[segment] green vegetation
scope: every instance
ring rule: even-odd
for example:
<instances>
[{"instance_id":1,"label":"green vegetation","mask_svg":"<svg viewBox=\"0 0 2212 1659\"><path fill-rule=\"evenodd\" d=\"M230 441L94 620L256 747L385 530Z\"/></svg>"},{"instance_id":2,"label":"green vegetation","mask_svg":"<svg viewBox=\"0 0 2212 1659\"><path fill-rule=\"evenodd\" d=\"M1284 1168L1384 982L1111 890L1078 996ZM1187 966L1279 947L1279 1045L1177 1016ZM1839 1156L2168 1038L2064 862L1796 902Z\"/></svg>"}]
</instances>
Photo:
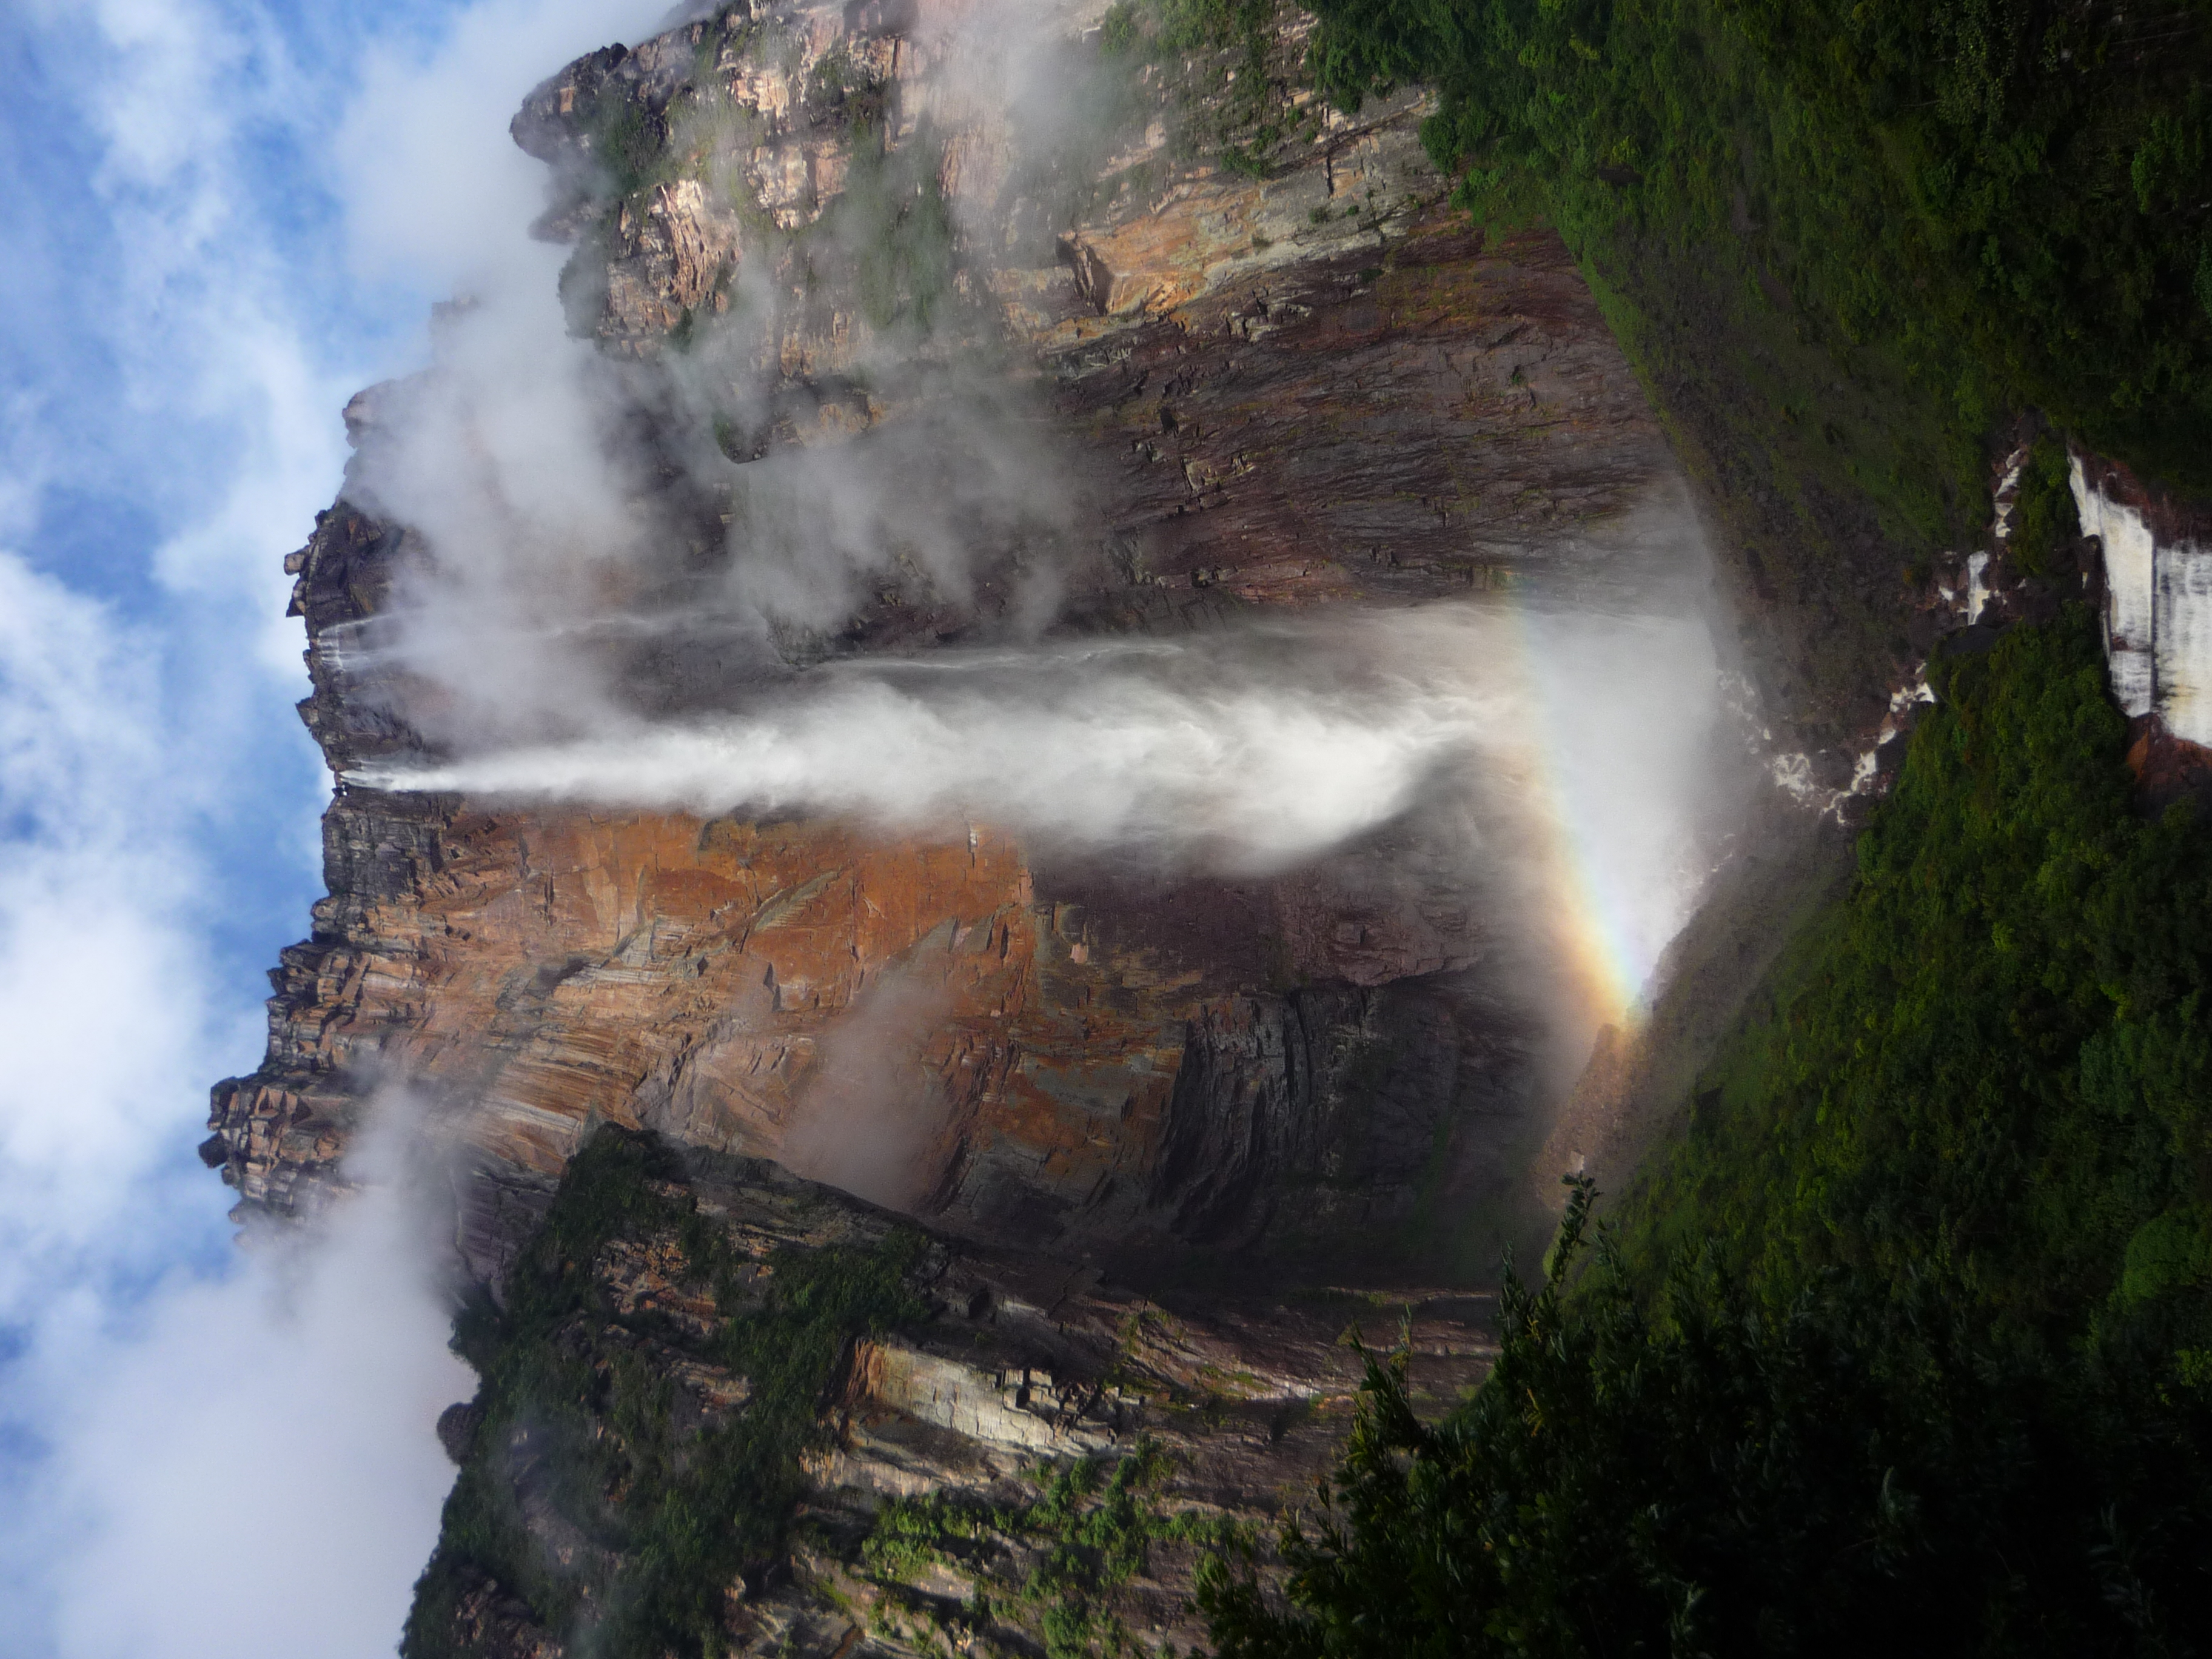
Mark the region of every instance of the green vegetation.
<instances>
[{"instance_id":1,"label":"green vegetation","mask_svg":"<svg viewBox=\"0 0 2212 1659\"><path fill-rule=\"evenodd\" d=\"M619 92L603 94L587 127L592 137L593 153L607 171L610 194L618 198L635 195L657 180L656 174L665 152L667 134L662 123L628 96Z\"/></svg>"},{"instance_id":2,"label":"green vegetation","mask_svg":"<svg viewBox=\"0 0 2212 1659\"><path fill-rule=\"evenodd\" d=\"M1963 457L2005 408L2037 406L2098 447L2190 483L2212 480L2212 270L2203 158L2212 127L2212 36L2202 6L2051 5L2042 0L1869 0L1846 9L1767 0L1322 0L1316 75L1341 100L1404 80L1432 83L1443 100L1425 136L1440 161L1466 169L1462 199L1486 216L1547 213L1583 248L1626 231L1700 252L1736 249L1744 279L1771 281L1821 336L1893 356L1918 394L1942 404Z\"/></svg>"},{"instance_id":3,"label":"green vegetation","mask_svg":"<svg viewBox=\"0 0 2212 1659\"><path fill-rule=\"evenodd\" d=\"M826 216L825 230L847 246L854 265L854 289L864 315L878 330L901 326L926 336L932 331L955 295L955 228L939 181L944 143L926 132L896 152L890 152L880 128L866 126L855 131L846 186Z\"/></svg>"},{"instance_id":4,"label":"green vegetation","mask_svg":"<svg viewBox=\"0 0 2212 1659\"><path fill-rule=\"evenodd\" d=\"M1914 733L1899 787L1861 840L1851 890L1805 927L1696 1085L1692 1111L1607 1230L1579 1188L1540 1284L1508 1287L1495 1376L1441 1424L1414 1415L1402 1365L1372 1364L1352 1447L1319 1511L1285 1534L1288 1602L1240 1574L1238 1540L1161 1506L1158 1455L1035 1472L1033 1502L895 1501L881 1512L860 1570L902 1615L944 1620L944 1601L912 1582L941 1567L968 1579L967 1635L1013 1609L1057 1658L1127 1645L1108 1604L1159 1543L1210 1547L1200 1595L1223 1656L1520 1652L2186 1652L2212 1635L2212 839L2188 816L2136 817L2092 623L2080 613L1933 668L1942 701ZM1854 726L1907 655L1896 601L1930 550L1979 532L1993 431L2016 410L2048 416L2024 464L2010 546L2023 571L2048 574L2076 532L2059 428L2181 485L2212 485L2212 223L2203 187L2212 112L2204 10L2006 0L1875 0L1825 10L1774 0L1322 0L1308 70L1341 105L1413 80L1440 94L1425 139L1491 231L1554 224L1736 532L1767 690L1821 733ZM622 1656L711 1648L722 1587L780 1547L822 1394L849 1340L905 1320L908 1244L779 1262L764 1291L696 1217L651 1141L610 1134L579 1158L501 1311L475 1310L459 1342L484 1375L485 1420L408 1629L410 1656L442 1654L465 1587L488 1575L562 1629L590 1601L599 1650ZM1121 0L1101 27L1108 64L1168 88L1176 152L1257 173L1299 131L1273 0ZM951 286L951 229L928 170L910 175L860 132L848 188L815 251L852 259L870 320L927 329ZM592 1264L613 1238L672 1238L719 1312L711 1355L755 1387L744 1415L679 1448L669 1385L635 1344L693 1340L647 1315L614 1318ZM617 197L647 188L668 141L626 104L593 130ZM520 1479L579 1534L577 1560L556 1571L522 1528ZM809 101L864 127L872 112L841 60L823 60Z\"/></svg>"},{"instance_id":5,"label":"green vegetation","mask_svg":"<svg viewBox=\"0 0 2212 1659\"><path fill-rule=\"evenodd\" d=\"M2212 41L2203 6L2051 5L2047 0L1878 0L1827 9L1784 0L1320 0L1310 71L1340 106L1406 82L1431 86L1441 106L1423 135L1438 161L1461 177L1458 199L1498 233L1542 220L1563 233L1686 460L1708 486L1734 545L1729 576L1753 677L1812 748L1871 727L1898 665L1912 657L1901 601L1939 550L1971 543L1986 521L1990 434L2012 415L2030 408L2105 453L2186 488L2212 484L2212 212L2195 166L2212 120Z\"/></svg>"},{"instance_id":6,"label":"green vegetation","mask_svg":"<svg viewBox=\"0 0 2212 1659\"><path fill-rule=\"evenodd\" d=\"M2059 1655L2186 1651L2206 1633L2209 1413L2201 1395L2179 1401L2084 1363L2037 1370L1992 1355L1925 1280L1887 1288L1831 1277L1784 1305L1764 1304L1709 1262L1678 1274L1654 1313L1607 1236L1592 1272L1571 1294L1562 1283L1582 1244L1590 1192L1577 1192L1546 1281L1535 1291L1508 1285L1498 1369L1470 1405L1431 1427L1408 1409L1402 1370L1374 1364L1329 1516L1285 1536L1291 1608L1279 1608L1219 1558L1202 1571L1200 1595L1222 1659L1267 1656L1656 1653L1855 1655L1886 1651Z\"/></svg>"},{"instance_id":7,"label":"green vegetation","mask_svg":"<svg viewBox=\"0 0 2212 1659\"><path fill-rule=\"evenodd\" d=\"M851 1342L922 1316L904 1281L922 1246L919 1234L896 1233L874 1251L834 1248L778 1255L761 1269L735 1255L723 1232L699 1215L675 1155L655 1139L605 1127L571 1163L544 1224L510 1275L505 1310L481 1302L459 1321L454 1346L482 1375L477 1442L447 1504L439 1547L419 1584L401 1650L410 1659L456 1654L453 1612L471 1584L487 1577L523 1599L540 1622L558 1634L580 1620L593 1629L593 1652L620 1659L717 1651L725 1589L778 1553L803 1483L799 1458L815 1441L822 1399ZM703 1343L660 1312L618 1314L594 1265L613 1242L674 1245L690 1285L710 1292L719 1316ZM654 1346L696 1354L748 1381L751 1395L739 1414L691 1439L675 1434L666 1369L647 1361ZM576 1539L569 1560L547 1561L524 1528L524 1491Z\"/></svg>"},{"instance_id":8,"label":"green vegetation","mask_svg":"<svg viewBox=\"0 0 2212 1659\"><path fill-rule=\"evenodd\" d=\"M2154 823L2135 816L2092 621L2079 612L1936 668L1941 702L1916 730L1899 787L1862 839L1854 886L1796 940L1696 1091L1696 1109L1578 1279L1592 1194L1577 1190L1542 1285L1507 1293L1499 1367L1473 1401L1434 1427L1413 1417L1401 1371L1375 1364L1332 1506L1285 1537L1291 1607L1273 1607L1223 1565L1209 1569L1201 1595L1224 1656L1646 1651L1839 1654L1899 1649L2000 1653L2188 1652L2212 1634L2212 836L2180 809Z\"/></svg>"},{"instance_id":9,"label":"green vegetation","mask_svg":"<svg viewBox=\"0 0 2212 1659\"><path fill-rule=\"evenodd\" d=\"M507 1307L475 1304L458 1322L455 1346L483 1376L475 1442L447 1503L438 1549L419 1583L401 1650L406 1659L447 1659L473 1652L459 1610L486 1583L516 1599L540 1626L604 1659L649 1659L722 1653L726 1591L814 1539L823 1521L792 1522L805 1485L799 1458L822 1441L823 1403L854 1340L924 1322L927 1310L906 1288L923 1243L915 1232L895 1233L874 1250L827 1247L779 1253L763 1265L736 1253L724 1228L701 1215L678 1154L655 1137L605 1127L573 1159L545 1220L507 1280ZM882 1630L933 1632L965 1645L1003 1625L1026 1630L1055 1659L1137 1652L1114 1601L1163 1545L1228 1553L1246 1547L1234 1522L1165 1500L1172 1460L1148 1440L1127 1455L1039 1463L1025 1474L1030 1496L1008 1504L946 1494L884 1504L865 1538L816 1539L836 1561L817 1591ZM716 1309L708 1331L641 1302L626 1313L611 1289L610 1262L649 1258L671 1289ZM743 1407L718 1426L682 1420L675 1374L703 1361L750 1385ZM957 1607L927 1589L933 1567L948 1568L973 1586ZM865 1586L867 1607L845 1594Z\"/></svg>"},{"instance_id":10,"label":"green vegetation","mask_svg":"<svg viewBox=\"0 0 2212 1659\"><path fill-rule=\"evenodd\" d=\"M2069 463L2064 444L2047 431L2038 435L2023 461L2008 543L2008 550L2025 574L2041 577L2052 574L2053 561L2060 550L2081 535L2078 514L2069 485Z\"/></svg>"},{"instance_id":11,"label":"green vegetation","mask_svg":"<svg viewBox=\"0 0 2212 1659\"><path fill-rule=\"evenodd\" d=\"M1170 55L1233 48L1244 55L1240 67L1266 68L1280 10L1280 0L1117 0L1102 20L1099 40L1101 50L1110 55L1139 54L1155 62Z\"/></svg>"},{"instance_id":12,"label":"green vegetation","mask_svg":"<svg viewBox=\"0 0 2212 1659\"><path fill-rule=\"evenodd\" d=\"M2147 824L2130 811L2123 718L2108 699L2094 623L2078 611L2062 627L2014 632L1990 653L1938 665L1931 680L1943 700L1916 731L1898 787L1861 840L1856 889L1784 961L1771 987L1771 1012L1746 1030L1710 1073L1690 1140L1659 1167L1637 1205L1638 1223L1680 1255L1693 1239L1723 1238L1748 1271L1781 1279L1825 1266L1890 1279L1936 1264L2014 1340L2063 1346L2111 1288L2131 1235L2154 1217L2197 1203L2212 1164L2212 838L2183 810Z\"/></svg>"},{"instance_id":13,"label":"green vegetation","mask_svg":"<svg viewBox=\"0 0 2212 1659\"><path fill-rule=\"evenodd\" d=\"M1038 1496L1025 1504L995 1504L947 1494L887 1502L861 1551L861 1569L909 1621L933 1620L927 1602L906 1586L931 1567L949 1568L975 1587L957 1620L963 1634L1008 1621L1035 1626L1050 1659L1079 1659L1138 1651L1106 1598L1148 1568L1153 1547L1182 1542L1225 1556L1244 1548L1237 1524L1223 1516L1165 1508L1161 1492L1171 1472L1170 1459L1157 1444L1146 1441L1118 1461L1087 1456L1063 1465L1039 1463L1028 1476Z\"/></svg>"},{"instance_id":14,"label":"green vegetation","mask_svg":"<svg viewBox=\"0 0 2212 1659\"><path fill-rule=\"evenodd\" d=\"M817 125L841 129L861 125L881 126L884 118L888 92L885 84L868 79L842 44L825 52L811 70L802 95L811 121Z\"/></svg>"},{"instance_id":15,"label":"green vegetation","mask_svg":"<svg viewBox=\"0 0 2212 1659\"><path fill-rule=\"evenodd\" d=\"M1282 0L1118 0L1103 19L1099 40L1103 56L1128 70L1155 73L1168 89L1174 128L1170 149L1181 161L1208 156L1232 171L1262 178L1271 171L1274 154L1286 137L1310 133L1318 112L1299 112L1291 95L1304 82L1302 65L1281 34Z\"/></svg>"}]
</instances>

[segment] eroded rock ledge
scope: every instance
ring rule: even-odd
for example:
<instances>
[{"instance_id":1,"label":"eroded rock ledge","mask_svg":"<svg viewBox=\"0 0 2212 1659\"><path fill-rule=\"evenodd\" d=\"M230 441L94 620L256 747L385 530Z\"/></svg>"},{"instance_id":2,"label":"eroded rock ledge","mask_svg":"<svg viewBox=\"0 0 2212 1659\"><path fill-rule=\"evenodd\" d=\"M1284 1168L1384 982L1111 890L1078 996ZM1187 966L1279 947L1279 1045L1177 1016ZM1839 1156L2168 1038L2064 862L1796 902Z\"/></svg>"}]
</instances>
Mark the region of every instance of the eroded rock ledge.
<instances>
[{"instance_id":1,"label":"eroded rock ledge","mask_svg":"<svg viewBox=\"0 0 2212 1659\"><path fill-rule=\"evenodd\" d=\"M1130 1294L1073 1262L962 1247L763 1163L721 1158L610 1129L579 1158L538 1239L502 1281L507 1306L465 1319L461 1341L488 1381L478 1401L449 1413L441 1431L464 1469L406 1634L408 1655L662 1651L708 1636L745 1655L1029 1651L1072 1638L1182 1653L1203 1641L1187 1601L1195 1569L1208 1554L1248 1548L1269 1559L1276 1520L1329 1467L1365 1362L1338 1334L1358 1325L1404 1346L1417 1399L1447 1404L1487 1365L1486 1297L1309 1293L1295 1303L1226 1297L1161 1301ZM687 1538L684 1513L719 1522Z\"/></svg>"}]
</instances>

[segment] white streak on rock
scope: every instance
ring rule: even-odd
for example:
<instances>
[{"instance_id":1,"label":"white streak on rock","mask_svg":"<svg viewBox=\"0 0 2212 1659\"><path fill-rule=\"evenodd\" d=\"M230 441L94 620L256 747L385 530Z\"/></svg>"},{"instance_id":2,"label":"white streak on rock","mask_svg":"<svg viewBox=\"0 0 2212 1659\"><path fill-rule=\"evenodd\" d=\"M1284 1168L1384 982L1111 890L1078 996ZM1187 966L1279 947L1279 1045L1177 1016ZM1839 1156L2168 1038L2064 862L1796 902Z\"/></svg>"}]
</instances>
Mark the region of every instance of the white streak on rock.
<instances>
[{"instance_id":1,"label":"white streak on rock","mask_svg":"<svg viewBox=\"0 0 2212 1659\"><path fill-rule=\"evenodd\" d=\"M2083 533L2102 540L2107 594L2105 629L2113 690L2124 710L2132 717L2153 712L2158 693L2155 659L2155 574L2158 549L2142 514L2090 488L2081 459L2074 456L2069 464L2070 483Z\"/></svg>"},{"instance_id":2,"label":"white streak on rock","mask_svg":"<svg viewBox=\"0 0 2212 1659\"><path fill-rule=\"evenodd\" d=\"M2189 742L2212 746L2212 547L2185 541L2157 549L2154 605L2155 620L2154 655L2157 708L2169 732Z\"/></svg>"}]
</instances>

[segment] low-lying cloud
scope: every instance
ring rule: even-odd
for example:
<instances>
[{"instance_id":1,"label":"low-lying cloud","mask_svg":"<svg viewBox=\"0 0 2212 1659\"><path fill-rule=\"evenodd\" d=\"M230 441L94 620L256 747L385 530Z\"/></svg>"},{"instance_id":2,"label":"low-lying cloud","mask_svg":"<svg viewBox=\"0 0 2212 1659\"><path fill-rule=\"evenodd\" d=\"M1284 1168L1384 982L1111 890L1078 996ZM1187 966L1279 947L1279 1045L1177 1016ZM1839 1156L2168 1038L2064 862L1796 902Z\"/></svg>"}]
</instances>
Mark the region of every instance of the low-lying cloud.
<instances>
[{"instance_id":1,"label":"low-lying cloud","mask_svg":"<svg viewBox=\"0 0 2212 1659\"><path fill-rule=\"evenodd\" d=\"M315 819L325 780L289 706L305 688L281 564L339 482L343 398L419 329L420 293L367 295L335 268L337 207L316 170L368 57L392 66L389 87L419 85L442 29L419 9L370 21L233 0L32 2L0 13L0 43L21 74L0 125L11 211L0 235L0 360L15 386L0 409L0 1647L25 1659L365 1659L389 1654L453 1473L430 1432L438 1408L474 1387L447 1349L447 1298L433 1249L445 1224L410 1210L387 1182L301 1235L236 1250L226 1190L194 1156L213 1079L253 1065L266 1035L262 969L303 927L318 884ZM516 76L652 21L658 6L483 4L465 14L483 54ZM495 76L445 82L471 103L507 98ZM374 47L368 28L422 29L423 37ZM503 106L489 117L498 157L507 155ZM447 146L435 167L466 170L466 147Z\"/></svg>"},{"instance_id":2,"label":"low-lying cloud","mask_svg":"<svg viewBox=\"0 0 2212 1659\"><path fill-rule=\"evenodd\" d=\"M413 1582L436 1538L438 1509L453 1474L431 1430L442 1407L474 1393L474 1375L446 1350L453 1291L436 1242L451 1229L405 1178L404 1150L413 1136L403 1109L388 1104L351 1161L365 1188L308 1225L252 1236L240 1268L218 1279L179 1278L126 1332L77 1352L78 1387L47 1419L54 1443L48 1491L71 1547L57 1569L56 1646L64 1655L285 1656L285 1659L343 1659L392 1650Z\"/></svg>"},{"instance_id":3,"label":"low-lying cloud","mask_svg":"<svg viewBox=\"0 0 2212 1659\"><path fill-rule=\"evenodd\" d=\"M775 1154L793 1172L894 1209L914 1210L939 1172L928 1156L950 1109L939 1079L921 1061L952 1004L945 984L910 965L880 975L830 1032L806 1091L805 1108Z\"/></svg>"},{"instance_id":4,"label":"low-lying cloud","mask_svg":"<svg viewBox=\"0 0 2212 1659\"><path fill-rule=\"evenodd\" d=\"M246 1256L224 1245L226 1194L192 1156L210 1078L250 1054L260 1022L250 995L225 996L204 896L224 882L179 807L149 810L179 767L210 758L206 748L163 740L160 636L0 552L0 821L8 830L0 896L0 1607L13 1652L77 1659L212 1659L220 1654L358 1656L387 1652L452 1475L429 1431L439 1408L474 1385L445 1347L450 1291L435 1279L436 1221L404 1208L389 1182L313 1232L270 1239Z\"/></svg>"}]
</instances>

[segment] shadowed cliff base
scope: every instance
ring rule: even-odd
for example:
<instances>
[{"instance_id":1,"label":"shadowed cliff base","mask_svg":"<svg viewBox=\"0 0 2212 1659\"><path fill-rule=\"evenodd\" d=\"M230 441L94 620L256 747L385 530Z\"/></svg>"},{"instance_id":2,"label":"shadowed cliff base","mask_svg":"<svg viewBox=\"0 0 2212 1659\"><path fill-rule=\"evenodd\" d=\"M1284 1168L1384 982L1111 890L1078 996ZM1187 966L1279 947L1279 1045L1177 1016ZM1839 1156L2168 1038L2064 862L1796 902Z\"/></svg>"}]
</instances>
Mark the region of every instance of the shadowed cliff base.
<instances>
[{"instance_id":1,"label":"shadowed cliff base","mask_svg":"<svg viewBox=\"0 0 2212 1659\"><path fill-rule=\"evenodd\" d=\"M1021 1651L1076 1641L1188 1646L1203 1637L1186 1600L1199 1562L1226 1549L1266 1562L1276 1514L1333 1456L1360 1373L1359 1356L1336 1339L1349 1326L1416 1344L1415 1388L1437 1410L1482 1372L1487 1298L1311 1292L1290 1301L1216 1297L1198 1306L1130 1295L1080 1264L956 1245L778 1170L608 1127L572 1161L541 1229L497 1288L463 1316L456 1344L485 1378L477 1400L448 1413L441 1431L462 1470L401 1648L410 1659L449 1655L655 1654L692 1650L822 1654L955 1644Z\"/></svg>"}]
</instances>

